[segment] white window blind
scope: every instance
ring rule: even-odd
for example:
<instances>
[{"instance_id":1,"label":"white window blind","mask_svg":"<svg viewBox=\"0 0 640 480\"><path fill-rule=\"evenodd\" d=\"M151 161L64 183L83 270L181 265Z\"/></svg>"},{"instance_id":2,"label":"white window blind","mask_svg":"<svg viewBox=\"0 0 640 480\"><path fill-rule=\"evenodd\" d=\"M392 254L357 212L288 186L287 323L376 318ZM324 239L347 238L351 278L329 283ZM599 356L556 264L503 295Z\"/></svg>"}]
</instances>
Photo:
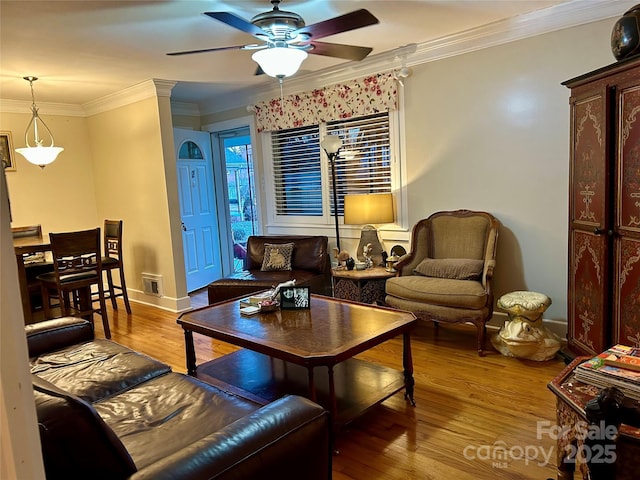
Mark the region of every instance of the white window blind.
<instances>
[{"instance_id":1,"label":"white window blind","mask_svg":"<svg viewBox=\"0 0 640 480\"><path fill-rule=\"evenodd\" d=\"M338 199L338 214L343 216L343 198L345 194L391 192L392 178L389 118L388 112L368 116L330 122L326 124L275 131L271 135L276 215L289 216L320 216L324 214L323 203L333 216L333 194L323 199L323 184L332 188L331 173L329 168L325 169L327 177L323 178L321 164L326 158L321 152L320 142L321 135L336 134L342 139L343 144L336 162L336 180Z\"/></svg>"},{"instance_id":2,"label":"white window blind","mask_svg":"<svg viewBox=\"0 0 640 480\"><path fill-rule=\"evenodd\" d=\"M319 125L277 131L272 133L272 149L274 176L276 214L287 216L322 216L322 181L319 136Z\"/></svg>"}]
</instances>

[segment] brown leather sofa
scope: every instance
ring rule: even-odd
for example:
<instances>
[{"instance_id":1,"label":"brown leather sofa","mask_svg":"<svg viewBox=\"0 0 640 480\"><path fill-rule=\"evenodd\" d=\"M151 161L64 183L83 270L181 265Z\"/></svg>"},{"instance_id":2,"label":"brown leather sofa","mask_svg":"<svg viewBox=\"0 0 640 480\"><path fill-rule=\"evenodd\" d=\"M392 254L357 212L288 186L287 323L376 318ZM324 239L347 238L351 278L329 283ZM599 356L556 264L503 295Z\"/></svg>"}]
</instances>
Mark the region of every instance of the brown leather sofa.
<instances>
[{"instance_id":1,"label":"brown leather sofa","mask_svg":"<svg viewBox=\"0 0 640 480\"><path fill-rule=\"evenodd\" d=\"M250 236L247 240L246 254L243 271L215 281L208 285L208 295L209 305L237 297L246 296L258 291L264 290L283 282L295 279L298 286L310 286L310 292L323 295L331 296L331 288L330 259L328 251L328 240L326 236ZM261 271L265 250L264 243L275 244L294 243L292 258L292 270L276 271Z\"/></svg>"},{"instance_id":2,"label":"brown leather sofa","mask_svg":"<svg viewBox=\"0 0 640 480\"><path fill-rule=\"evenodd\" d=\"M82 319L67 317L26 326L34 393L44 462L47 479L237 479L269 478L288 479L331 479L330 425L327 412L315 403L299 396L287 396L263 406L188 376L172 372L169 366L109 340L94 339L92 324Z\"/></svg>"}]
</instances>

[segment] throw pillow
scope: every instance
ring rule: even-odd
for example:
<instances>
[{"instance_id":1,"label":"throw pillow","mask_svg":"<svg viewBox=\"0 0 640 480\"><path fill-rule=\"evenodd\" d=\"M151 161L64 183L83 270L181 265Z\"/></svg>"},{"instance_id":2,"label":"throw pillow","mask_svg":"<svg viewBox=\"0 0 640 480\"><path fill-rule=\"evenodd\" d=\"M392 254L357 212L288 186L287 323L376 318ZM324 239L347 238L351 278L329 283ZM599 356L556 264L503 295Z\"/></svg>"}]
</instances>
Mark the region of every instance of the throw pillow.
<instances>
[{"instance_id":1,"label":"throw pillow","mask_svg":"<svg viewBox=\"0 0 640 480\"><path fill-rule=\"evenodd\" d=\"M294 247L294 243L278 244L270 244L266 243L264 246L264 253L263 262L261 267L261 271L292 270L292 255Z\"/></svg>"},{"instance_id":2,"label":"throw pillow","mask_svg":"<svg viewBox=\"0 0 640 480\"><path fill-rule=\"evenodd\" d=\"M468 280L478 279L483 272L484 264L484 260L468 259L435 259L427 258L415 267L414 273L425 276L441 278Z\"/></svg>"}]
</instances>

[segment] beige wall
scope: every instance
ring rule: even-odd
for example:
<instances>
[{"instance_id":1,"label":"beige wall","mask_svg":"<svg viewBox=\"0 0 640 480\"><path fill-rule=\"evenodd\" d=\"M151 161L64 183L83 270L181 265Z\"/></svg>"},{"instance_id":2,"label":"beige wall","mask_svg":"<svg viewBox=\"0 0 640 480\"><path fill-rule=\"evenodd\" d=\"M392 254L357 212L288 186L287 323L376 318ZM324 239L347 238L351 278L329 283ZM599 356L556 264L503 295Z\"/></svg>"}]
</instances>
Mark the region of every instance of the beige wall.
<instances>
[{"instance_id":1,"label":"beige wall","mask_svg":"<svg viewBox=\"0 0 640 480\"><path fill-rule=\"evenodd\" d=\"M413 74L406 82L406 131L410 216L411 224L433 211L465 208L489 211L502 222L495 275L496 297L509 291L522 289L540 291L550 296L554 302L544 317L566 321L569 118L569 91L560 82L615 61L608 46L613 20L556 32L419 66L413 69Z\"/></svg>"},{"instance_id":2,"label":"beige wall","mask_svg":"<svg viewBox=\"0 0 640 480\"><path fill-rule=\"evenodd\" d=\"M175 175L175 157L172 146L167 150L163 137L161 121L161 108L165 115L168 108L168 98L150 98L89 117L87 122L96 176L95 200L99 219L123 219L123 239L127 284L132 298L173 309L178 298L174 264L175 254L182 252L174 250L169 203L169 198L175 204L177 199ZM162 274L165 300L143 294L141 273ZM169 130L167 142L172 145L173 139L169 113ZM182 279L180 296L186 296L186 287ZM172 179L171 196L167 187L167 178ZM173 161L173 165L165 163L165 154Z\"/></svg>"},{"instance_id":3,"label":"beige wall","mask_svg":"<svg viewBox=\"0 0 640 480\"><path fill-rule=\"evenodd\" d=\"M65 148L56 161L43 169L27 162L21 155L13 151L17 168L17 172L7 172L7 180L13 220L12 226L41 224L44 233L94 228L100 225L96 210L94 173L91 149L86 120L81 117L69 117L42 114L43 119L54 134L56 145ZM24 114L0 113L0 129L11 131L15 148L24 147L24 131L31 118L28 111Z\"/></svg>"}]
</instances>

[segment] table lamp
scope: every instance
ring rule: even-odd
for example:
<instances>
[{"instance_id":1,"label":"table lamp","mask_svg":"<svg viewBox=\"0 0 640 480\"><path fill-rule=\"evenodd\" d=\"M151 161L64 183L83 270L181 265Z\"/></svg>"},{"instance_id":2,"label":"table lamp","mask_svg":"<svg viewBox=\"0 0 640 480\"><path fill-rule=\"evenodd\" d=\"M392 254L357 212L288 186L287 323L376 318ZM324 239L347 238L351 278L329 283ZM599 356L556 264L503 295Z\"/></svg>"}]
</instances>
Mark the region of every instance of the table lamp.
<instances>
[{"instance_id":1,"label":"table lamp","mask_svg":"<svg viewBox=\"0 0 640 480\"><path fill-rule=\"evenodd\" d=\"M384 250L379 238L377 228L373 225L378 224L392 223L394 219L393 196L391 193L373 193L367 194L344 195L344 224L359 224L364 225L361 231L361 235L357 251L357 258L361 261L365 261L364 249L366 245L371 244L371 248L370 257L374 265L381 265L383 262L382 253Z\"/></svg>"}]
</instances>

